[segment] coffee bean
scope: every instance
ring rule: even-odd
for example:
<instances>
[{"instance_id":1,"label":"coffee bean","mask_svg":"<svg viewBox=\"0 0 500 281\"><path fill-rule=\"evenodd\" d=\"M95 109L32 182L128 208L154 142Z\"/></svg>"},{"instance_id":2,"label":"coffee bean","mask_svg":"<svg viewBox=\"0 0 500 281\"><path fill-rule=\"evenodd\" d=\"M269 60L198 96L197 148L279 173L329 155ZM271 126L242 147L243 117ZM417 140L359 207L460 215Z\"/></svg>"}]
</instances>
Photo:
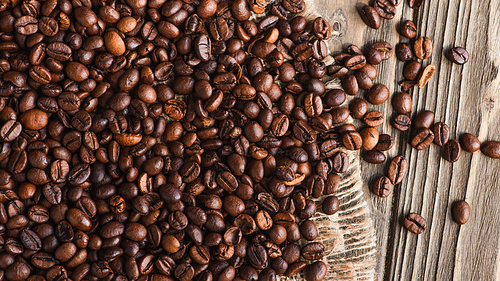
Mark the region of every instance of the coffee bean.
<instances>
[{"instance_id":1,"label":"coffee bean","mask_svg":"<svg viewBox=\"0 0 500 281\"><path fill-rule=\"evenodd\" d=\"M322 212L328 215L332 215L336 213L338 211L340 203L339 202L338 198L335 196L330 196L326 198L325 198L322 204Z\"/></svg>"},{"instance_id":2,"label":"coffee bean","mask_svg":"<svg viewBox=\"0 0 500 281\"><path fill-rule=\"evenodd\" d=\"M459 160L461 150L459 142L453 139L446 143L444 147L443 154L443 158L448 161L452 163L453 163Z\"/></svg>"},{"instance_id":3,"label":"coffee bean","mask_svg":"<svg viewBox=\"0 0 500 281\"><path fill-rule=\"evenodd\" d=\"M378 142L377 144L373 149L380 151L386 151L391 149L394 143L393 139L390 135L386 134L381 134L380 133Z\"/></svg>"},{"instance_id":4,"label":"coffee bean","mask_svg":"<svg viewBox=\"0 0 500 281\"><path fill-rule=\"evenodd\" d=\"M309 281L322 281L325 277L327 273L327 267L324 262L320 261L307 265L306 270L306 280Z\"/></svg>"},{"instance_id":5,"label":"coffee bean","mask_svg":"<svg viewBox=\"0 0 500 281\"><path fill-rule=\"evenodd\" d=\"M387 0L376 0L373 4L373 6L380 16L381 17L387 19L392 19L396 13L397 11L394 5Z\"/></svg>"},{"instance_id":6,"label":"coffee bean","mask_svg":"<svg viewBox=\"0 0 500 281\"><path fill-rule=\"evenodd\" d=\"M390 180L393 185L399 184L403 179L406 173L407 167L407 160L402 156L397 156L391 160L391 162L389 166L388 175Z\"/></svg>"},{"instance_id":7,"label":"coffee bean","mask_svg":"<svg viewBox=\"0 0 500 281\"><path fill-rule=\"evenodd\" d=\"M409 61L404 68L403 74L406 79L412 81L416 80L420 77L421 63L417 61L411 60L413 61Z\"/></svg>"},{"instance_id":8,"label":"coffee bean","mask_svg":"<svg viewBox=\"0 0 500 281\"><path fill-rule=\"evenodd\" d=\"M436 70L436 68L434 65L430 64L424 68L421 73L418 82L419 88L423 88L428 82Z\"/></svg>"},{"instance_id":9,"label":"coffee bean","mask_svg":"<svg viewBox=\"0 0 500 281\"><path fill-rule=\"evenodd\" d=\"M377 111L372 111L367 113L366 113L364 117L362 119L365 124L371 127L375 127L379 126L383 123L384 119L384 118L383 114Z\"/></svg>"},{"instance_id":10,"label":"coffee bean","mask_svg":"<svg viewBox=\"0 0 500 281\"><path fill-rule=\"evenodd\" d=\"M347 75L341 80L342 86L346 94L353 96L357 94L359 90L359 87L355 76L353 75Z\"/></svg>"},{"instance_id":11,"label":"coffee bean","mask_svg":"<svg viewBox=\"0 0 500 281\"><path fill-rule=\"evenodd\" d=\"M432 111L424 110L419 113L414 117L413 122L413 127L417 129L426 128L430 128L432 125L434 121L434 114Z\"/></svg>"},{"instance_id":12,"label":"coffee bean","mask_svg":"<svg viewBox=\"0 0 500 281\"><path fill-rule=\"evenodd\" d=\"M348 68L350 70L356 70L361 68L365 65L367 61L364 55L360 54L356 55L354 55L348 58L344 61L344 66Z\"/></svg>"},{"instance_id":13,"label":"coffee bean","mask_svg":"<svg viewBox=\"0 0 500 281\"><path fill-rule=\"evenodd\" d=\"M395 118L391 120L391 125L398 130L403 132L409 130L412 122L408 116L401 114L396 116L395 117Z\"/></svg>"},{"instance_id":14,"label":"coffee bean","mask_svg":"<svg viewBox=\"0 0 500 281\"><path fill-rule=\"evenodd\" d=\"M361 8L359 12L362 19L368 26L372 28L377 29L380 27L380 17L376 9L368 5L366 5Z\"/></svg>"},{"instance_id":15,"label":"coffee bean","mask_svg":"<svg viewBox=\"0 0 500 281\"><path fill-rule=\"evenodd\" d=\"M396 45L396 55L398 59L399 60L403 62L404 62L412 60L413 56L413 53L411 48L410 45L409 45L405 43L400 43Z\"/></svg>"},{"instance_id":16,"label":"coffee bean","mask_svg":"<svg viewBox=\"0 0 500 281\"><path fill-rule=\"evenodd\" d=\"M468 62L469 56L467 50L461 47L454 47L448 51L448 58L454 63L462 65Z\"/></svg>"},{"instance_id":17,"label":"coffee bean","mask_svg":"<svg viewBox=\"0 0 500 281\"><path fill-rule=\"evenodd\" d=\"M420 38L416 40L413 47L414 47L415 56L419 58L420 59L425 59L429 58L432 54L433 47L432 46L432 41L427 37L420 37Z\"/></svg>"},{"instance_id":18,"label":"coffee bean","mask_svg":"<svg viewBox=\"0 0 500 281\"><path fill-rule=\"evenodd\" d=\"M373 164L380 164L384 162L385 162L386 158L385 154L379 151L375 150L371 150L366 152L363 154L363 159L367 162Z\"/></svg>"},{"instance_id":19,"label":"coffee bean","mask_svg":"<svg viewBox=\"0 0 500 281\"><path fill-rule=\"evenodd\" d=\"M470 207L468 203L465 201L461 200L456 202L455 202L452 207L452 212L454 220L458 223L462 225L466 223L469 219L470 215Z\"/></svg>"},{"instance_id":20,"label":"coffee bean","mask_svg":"<svg viewBox=\"0 0 500 281\"><path fill-rule=\"evenodd\" d=\"M422 4L423 4L424 0L408 0L408 1L410 8L415 9L419 9Z\"/></svg>"},{"instance_id":21,"label":"coffee bean","mask_svg":"<svg viewBox=\"0 0 500 281\"><path fill-rule=\"evenodd\" d=\"M372 104L376 105L384 103L388 98L390 93L388 89L385 85L381 84L377 84L372 87L365 95L366 100Z\"/></svg>"},{"instance_id":22,"label":"coffee bean","mask_svg":"<svg viewBox=\"0 0 500 281\"><path fill-rule=\"evenodd\" d=\"M480 149L481 144L480 143L479 139L473 135L468 133L464 133L460 138L460 142L462 149L468 152L473 153Z\"/></svg>"},{"instance_id":23,"label":"coffee bean","mask_svg":"<svg viewBox=\"0 0 500 281\"><path fill-rule=\"evenodd\" d=\"M499 159L500 157L500 142L494 141L488 141L482 143L481 148L482 153L489 157L496 159Z\"/></svg>"},{"instance_id":24,"label":"coffee bean","mask_svg":"<svg viewBox=\"0 0 500 281\"><path fill-rule=\"evenodd\" d=\"M388 60L392 55L392 49L393 49L391 44L387 42L383 41L379 42L377 42L373 44L372 44L370 48L377 50L381 55L382 60Z\"/></svg>"},{"instance_id":25,"label":"coffee bean","mask_svg":"<svg viewBox=\"0 0 500 281\"><path fill-rule=\"evenodd\" d=\"M448 125L442 122L439 122L433 125L433 132L435 137L434 139L434 143L441 147L447 144L448 141L450 136L450 133Z\"/></svg>"},{"instance_id":26,"label":"coffee bean","mask_svg":"<svg viewBox=\"0 0 500 281\"><path fill-rule=\"evenodd\" d=\"M325 249L324 245L318 242L312 242L308 244L306 244L303 248L302 246L301 253L302 257L308 260L317 260L322 259L325 253Z\"/></svg>"},{"instance_id":27,"label":"coffee bean","mask_svg":"<svg viewBox=\"0 0 500 281\"><path fill-rule=\"evenodd\" d=\"M382 176L376 180L373 185L372 188L373 193L382 198L385 198L389 196L392 191L392 186L391 182L388 177L384 176Z\"/></svg>"},{"instance_id":28,"label":"coffee bean","mask_svg":"<svg viewBox=\"0 0 500 281\"><path fill-rule=\"evenodd\" d=\"M415 233L416 234L420 234L424 232L427 226L427 224L424 218L419 215L415 213L410 213L404 220L404 226L411 232Z\"/></svg>"},{"instance_id":29,"label":"coffee bean","mask_svg":"<svg viewBox=\"0 0 500 281\"><path fill-rule=\"evenodd\" d=\"M400 31L403 36L409 39L413 39L417 34L417 30L415 25L411 20L407 20L403 22L400 27Z\"/></svg>"}]
</instances>

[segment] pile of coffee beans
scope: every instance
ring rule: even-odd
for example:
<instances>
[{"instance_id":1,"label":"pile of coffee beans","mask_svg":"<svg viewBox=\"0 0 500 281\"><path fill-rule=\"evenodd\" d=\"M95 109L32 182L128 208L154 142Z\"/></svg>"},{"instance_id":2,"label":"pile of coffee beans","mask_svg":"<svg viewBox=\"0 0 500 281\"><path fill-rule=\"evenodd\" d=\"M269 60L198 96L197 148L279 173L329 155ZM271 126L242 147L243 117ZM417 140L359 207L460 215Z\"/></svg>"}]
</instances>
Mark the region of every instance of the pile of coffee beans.
<instances>
[{"instance_id":1,"label":"pile of coffee beans","mask_svg":"<svg viewBox=\"0 0 500 281\"><path fill-rule=\"evenodd\" d=\"M298 15L305 7L303 0L283 0L270 4L262 0L215 1L143 0L108 1L94 0L15 0L0 2L0 280L221 280L276 280L278 275L293 276L303 271L307 281L322 281L327 272L324 245L315 241L319 231L311 218L319 211L333 216L341 205L335 194L349 165L346 149L389 147L387 136L380 138L373 128L357 133L355 126L343 124L351 113L343 105L347 97L343 90L327 90L322 78L334 68L321 61L329 54L325 42L331 35L330 24L321 17L309 21ZM391 57L386 44L378 44L366 58L361 54L346 61L348 69L359 69L356 79L364 79L369 89L377 71L365 63ZM389 97L387 87L373 86L370 103L382 103ZM384 118L379 112L359 113L370 128L380 125Z\"/></svg>"},{"instance_id":2,"label":"pile of coffee beans","mask_svg":"<svg viewBox=\"0 0 500 281\"><path fill-rule=\"evenodd\" d=\"M395 53L398 60L405 63L403 74L404 79L400 84L402 92L395 94L392 101L392 105L397 114L391 121L391 125L399 131L406 131L412 128L410 143L416 150L422 150L428 147L433 143L443 148L441 157L452 163L458 161L462 149L471 153L481 150L488 157L500 159L500 141L488 141L481 144L477 137L467 132L460 137L460 142L450 138L450 130L448 125L442 122L434 123L434 112L425 110L417 114L412 121L408 115L411 111L412 101L408 91L416 85L420 88L424 88L437 69L432 63L422 69L422 61L431 57L433 49L432 40L427 37L420 37L409 44L402 42L396 45ZM404 1L398 0L375 0L371 6L365 4L359 11L362 20L371 28L378 29L381 23L381 18L392 19L396 13L396 7ZM392 185L399 183L405 175L407 163L403 156L397 156L391 162L389 167L388 176L381 176L373 183L372 190L375 194L383 198L388 197L392 190ZM373 92L381 92L377 87L367 83L363 75L356 75L356 79L345 77L343 86L347 93L357 94L358 87L369 91L364 95L368 102L376 105L378 101L383 102L390 96L388 92L379 99L380 93L374 96ZM427 225L424 218L417 214L411 212L404 220L403 225L410 231L417 234L423 233ZM470 214L470 205L464 201L458 201L452 207L453 217L457 223L464 224L468 221ZM467 50L461 47L454 47L447 51L447 58L454 63L462 65L468 62L469 56ZM399 31L402 36L411 40L417 37L418 31L414 23L410 20L401 22ZM361 118L368 111L366 101L358 99L351 102L350 109L354 118ZM387 157L376 149L387 146L378 145L372 150L363 155L364 160L371 163L383 163ZM379 55L374 51L380 43L375 43L364 55L373 57L370 64L377 64ZM424 0L408 0L409 8L418 9L423 4ZM344 60L350 56L337 55L336 60ZM347 70L339 71L337 76L347 75ZM392 147L392 139L387 135L387 141ZM378 132L372 131L371 136L378 136ZM387 49L391 48L388 43L384 43ZM381 52L380 59L385 56ZM363 145L363 149L371 148Z\"/></svg>"}]
</instances>

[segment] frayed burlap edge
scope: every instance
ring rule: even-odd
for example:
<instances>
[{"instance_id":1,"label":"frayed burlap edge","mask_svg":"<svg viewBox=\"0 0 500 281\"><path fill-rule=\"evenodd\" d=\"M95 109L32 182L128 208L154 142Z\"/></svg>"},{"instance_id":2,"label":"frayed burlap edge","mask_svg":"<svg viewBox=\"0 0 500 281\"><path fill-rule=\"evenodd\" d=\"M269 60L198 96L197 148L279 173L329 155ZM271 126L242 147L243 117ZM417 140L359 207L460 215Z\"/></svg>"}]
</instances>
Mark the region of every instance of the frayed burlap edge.
<instances>
[{"instance_id":1,"label":"frayed burlap edge","mask_svg":"<svg viewBox=\"0 0 500 281\"><path fill-rule=\"evenodd\" d=\"M363 182L361 176L359 151L345 151L349 158L350 164L347 172L341 175L341 185L336 195L340 202L340 208L336 214L328 216L321 212L321 204L325 197L316 199L318 213L312 219L318 227L319 235L315 241L321 242L325 245L326 253L322 261L327 264L328 270L325 280L375 280L376 254L376 235L371 216L371 210L363 190ZM309 20L313 20L319 16L327 17L320 14L313 0L305 0L306 8L301 15ZM304 274L291 277L280 277L280 281L305 281ZM326 89L341 88L338 78L326 82ZM324 60L327 66L334 61L330 56ZM327 44L330 49L334 45L331 38ZM350 116L346 123L353 123ZM299 241L302 245L308 243L305 241Z\"/></svg>"}]
</instances>

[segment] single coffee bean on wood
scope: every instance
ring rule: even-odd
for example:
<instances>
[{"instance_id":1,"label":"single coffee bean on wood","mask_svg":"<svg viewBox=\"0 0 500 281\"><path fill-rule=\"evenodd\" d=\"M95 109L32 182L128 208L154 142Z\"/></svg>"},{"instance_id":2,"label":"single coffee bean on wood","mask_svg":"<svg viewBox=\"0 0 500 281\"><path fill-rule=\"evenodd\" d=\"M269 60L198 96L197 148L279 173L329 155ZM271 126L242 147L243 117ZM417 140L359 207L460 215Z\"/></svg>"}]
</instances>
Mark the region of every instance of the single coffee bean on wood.
<instances>
[{"instance_id":1,"label":"single coffee bean on wood","mask_svg":"<svg viewBox=\"0 0 500 281\"><path fill-rule=\"evenodd\" d=\"M362 19L368 26L372 28L377 29L380 27L381 22L380 17L376 9L368 5L366 5L361 8L359 12Z\"/></svg>"},{"instance_id":2,"label":"single coffee bean on wood","mask_svg":"<svg viewBox=\"0 0 500 281\"><path fill-rule=\"evenodd\" d=\"M482 143L481 148L482 153L489 157L496 159L500 159L500 142L498 141L488 141Z\"/></svg>"},{"instance_id":3,"label":"single coffee bean on wood","mask_svg":"<svg viewBox=\"0 0 500 281\"><path fill-rule=\"evenodd\" d=\"M443 122L439 122L433 125L433 132L435 137L434 139L434 143L441 147L445 145L449 141L450 133L449 126Z\"/></svg>"},{"instance_id":4,"label":"single coffee bean on wood","mask_svg":"<svg viewBox=\"0 0 500 281\"><path fill-rule=\"evenodd\" d=\"M469 219L470 215L470 206L466 201L462 200L455 202L452 207L452 211L453 217L455 221L456 222L462 225L466 223Z\"/></svg>"},{"instance_id":5,"label":"single coffee bean on wood","mask_svg":"<svg viewBox=\"0 0 500 281\"><path fill-rule=\"evenodd\" d=\"M404 220L404 224L405 228L412 232L416 234L420 234L424 232L427 226L425 219L421 216L415 213L410 213Z\"/></svg>"},{"instance_id":6,"label":"single coffee bean on wood","mask_svg":"<svg viewBox=\"0 0 500 281\"><path fill-rule=\"evenodd\" d=\"M431 39L427 37L419 37L415 42L413 47L414 47L415 56L420 59L428 59L432 55L433 47Z\"/></svg>"},{"instance_id":7,"label":"single coffee bean on wood","mask_svg":"<svg viewBox=\"0 0 500 281\"><path fill-rule=\"evenodd\" d=\"M475 136L469 133L464 133L460 138L460 142L462 149L468 152L473 153L479 150L481 145L481 144L478 138Z\"/></svg>"},{"instance_id":8,"label":"single coffee bean on wood","mask_svg":"<svg viewBox=\"0 0 500 281\"><path fill-rule=\"evenodd\" d=\"M422 150L430 146L434 139L434 134L431 130L426 128L423 128L418 131L417 132L415 136L411 139L411 145L418 150Z\"/></svg>"},{"instance_id":9,"label":"single coffee bean on wood","mask_svg":"<svg viewBox=\"0 0 500 281\"><path fill-rule=\"evenodd\" d=\"M407 167L407 161L404 156L399 155L399 156L394 157L391 161L390 166L389 164L388 176L391 181L391 183L395 185L400 183L403 179L406 173Z\"/></svg>"},{"instance_id":10,"label":"single coffee bean on wood","mask_svg":"<svg viewBox=\"0 0 500 281\"><path fill-rule=\"evenodd\" d=\"M443 152L443 158L448 161L452 163L453 163L459 160L460 156L461 148L459 143L457 140L451 139L453 140L448 141L444 147Z\"/></svg>"},{"instance_id":11,"label":"single coffee bean on wood","mask_svg":"<svg viewBox=\"0 0 500 281\"><path fill-rule=\"evenodd\" d=\"M388 177L384 176L382 176L376 180L373 185L372 188L373 193L382 198L385 198L389 196L392 191L393 186L392 186L391 182Z\"/></svg>"},{"instance_id":12,"label":"single coffee bean on wood","mask_svg":"<svg viewBox=\"0 0 500 281\"><path fill-rule=\"evenodd\" d=\"M403 22L400 27L400 33L405 37L409 39L413 39L417 34L417 30L415 25L411 20L407 20Z\"/></svg>"},{"instance_id":13,"label":"single coffee bean on wood","mask_svg":"<svg viewBox=\"0 0 500 281\"><path fill-rule=\"evenodd\" d=\"M469 54L466 49L465 49L461 47L454 47L449 50L447 54L449 59L454 63L461 65L462 65L468 62L469 56Z\"/></svg>"}]
</instances>

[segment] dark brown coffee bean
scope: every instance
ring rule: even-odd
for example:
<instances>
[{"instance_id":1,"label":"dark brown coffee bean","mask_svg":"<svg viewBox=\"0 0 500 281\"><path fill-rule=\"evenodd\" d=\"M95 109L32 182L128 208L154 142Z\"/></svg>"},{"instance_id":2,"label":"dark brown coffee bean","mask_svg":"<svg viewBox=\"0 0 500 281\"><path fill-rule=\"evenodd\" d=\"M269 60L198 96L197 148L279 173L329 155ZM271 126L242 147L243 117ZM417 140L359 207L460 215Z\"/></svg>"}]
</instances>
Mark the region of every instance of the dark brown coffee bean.
<instances>
[{"instance_id":1,"label":"dark brown coffee bean","mask_svg":"<svg viewBox=\"0 0 500 281\"><path fill-rule=\"evenodd\" d=\"M353 75L347 75L341 80L342 86L346 94L353 96L357 94L359 90L358 82L357 81L355 76Z\"/></svg>"},{"instance_id":2,"label":"dark brown coffee bean","mask_svg":"<svg viewBox=\"0 0 500 281\"><path fill-rule=\"evenodd\" d=\"M372 87L365 95L366 100L372 104L376 105L384 103L388 98L390 94L388 89L385 85L381 84L377 84Z\"/></svg>"},{"instance_id":3,"label":"dark brown coffee bean","mask_svg":"<svg viewBox=\"0 0 500 281\"><path fill-rule=\"evenodd\" d=\"M401 114L396 116L395 117L395 118L391 120L391 125L398 130L403 132L409 130L411 126L411 122L412 123L409 117L405 115Z\"/></svg>"},{"instance_id":4,"label":"dark brown coffee bean","mask_svg":"<svg viewBox=\"0 0 500 281\"><path fill-rule=\"evenodd\" d=\"M461 47L454 47L448 51L448 58L454 63L462 65L468 62L469 56L467 50Z\"/></svg>"},{"instance_id":5,"label":"dark brown coffee bean","mask_svg":"<svg viewBox=\"0 0 500 281\"><path fill-rule=\"evenodd\" d=\"M448 141L444 147L443 152L443 158L448 161L452 163L453 163L459 160L461 150L459 142L457 140L451 139L453 140Z\"/></svg>"},{"instance_id":6,"label":"dark brown coffee bean","mask_svg":"<svg viewBox=\"0 0 500 281\"><path fill-rule=\"evenodd\" d=\"M462 225L466 223L469 219L470 215L470 207L468 203L465 201L461 200L456 202L455 202L452 207L452 212L454 220L458 223Z\"/></svg>"},{"instance_id":7,"label":"dark brown coffee bean","mask_svg":"<svg viewBox=\"0 0 500 281\"><path fill-rule=\"evenodd\" d=\"M333 157L332 159L333 163L333 171L337 173L342 173L346 172L349 166L349 160L347 156L344 152L337 152Z\"/></svg>"},{"instance_id":8,"label":"dark brown coffee bean","mask_svg":"<svg viewBox=\"0 0 500 281\"><path fill-rule=\"evenodd\" d=\"M372 28L377 29L380 27L380 17L376 10L372 7L368 5L366 5L361 8L359 12L362 19L368 26Z\"/></svg>"},{"instance_id":9,"label":"dark brown coffee bean","mask_svg":"<svg viewBox=\"0 0 500 281\"><path fill-rule=\"evenodd\" d=\"M460 138L460 142L462 149L468 152L473 153L479 150L481 145L479 139L473 135L468 133L464 133Z\"/></svg>"},{"instance_id":10,"label":"dark brown coffee bean","mask_svg":"<svg viewBox=\"0 0 500 281\"><path fill-rule=\"evenodd\" d=\"M383 59L383 55L379 50L370 47L365 51L365 55L367 63L371 65L377 65L381 63Z\"/></svg>"},{"instance_id":11,"label":"dark brown coffee bean","mask_svg":"<svg viewBox=\"0 0 500 281\"><path fill-rule=\"evenodd\" d=\"M284 274L285 276L290 277L295 275L302 271L307 265L307 263L303 261L298 261L300 262L296 262L289 265L288 268Z\"/></svg>"},{"instance_id":12,"label":"dark brown coffee bean","mask_svg":"<svg viewBox=\"0 0 500 281\"><path fill-rule=\"evenodd\" d=\"M393 185L399 184L403 179L406 173L407 167L407 160L402 156L395 156L397 157L393 158L389 166L388 175L390 180Z\"/></svg>"},{"instance_id":13,"label":"dark brown coffee bean","mask_svg":"<svg viewBox=\"0 0 500 281\"><path fill-rule=\"evenodd\" d=\"M370 48L374 49L380 52L382 60L386 60L390 58L392 55L392 49L393 49L391 44L387 42L383 41L379 42L377 42L373 44L372 45Z\"/></svg>"},{"instance_id":14,"label":"dark brown coffee bean","mask_svg":"<svg viewBox=\"0 0 500 281\"><path fill-rule=\"evenodd\" d=\"M348 68L350 70L356 70L361 68L366 65L367 60L364 55L360 54L358 55L354 55L348 58L344 61L344 66Z\"/></svg>"},{"instance_id":15,"label":"dark brown coffee bean","mask_svg":"<svg viewBox=\"0 0 500 281\"><path fill-rule=\"evenodd\" d=\"M338 198L335 196L330 196L326 198L325 198L322 204L322 209L323 213L328 214L326 215L331 215L335 214L338 210L340 205Z\"/></svg>"},{"instance_id":16,"label":"dark brown coffee bean","mask_svg":"<svg viewBox=\"0 0 500 281\"><path fill-rule=\"evenodd\" d=\"M420 38L416 40L414 44L414 48L415 56L419 58L420 59L425 59L429 58L432 54L432 52L433 48L431 39L427 37L420 37Z\"/></svg>"},{"instance_id":17,"label":"dark brown coffee bean","mask_svg":"<svg viewBox=\"0 0 500 281\"><path fill-rule=\"evenodd\" d=\"M385 198L389 196L392 191L392 185L388 177L384 176L382 176L375 181L372 187L372 191L378 196L382 198Z\"/></svg>"},{"instance_id":18,"label":"dark brown coffee bean","mask_svg":"<svg viewBox=\"0 0 500 281\"><path fill-rule=\"evenodd\" d=\"M252 266L256 268L257 269L263 269L267 267L268 265L268 257L267 253L265 249L261 244L256 244L256 243L250 245L247 250L248 260Z\"/></svg>"},{"instance_id":19,"label":"dark brown coffee bean","mask_svg":"<svg viewBox=\"0 0 500 281\"><path fill-rule=\"evenodd\" d=\"M413 81L417 80L420 76L421 67L421 63L417 61L411 60L413 61L408 62L406 66L404 68L403 73L404 77L408 80Z\"/></svg>"},{"instance_id":20,"label":"dark brown coffee bean","mask_svg":"<svg viewBox=\"0 0 500 281\"><path fill-rule=\"evenodd\" d=\"M489 157L496 159L500 158L500 142L494 141L488 141L483 143L482 142L481 149L482 153Z\"/></svg>"},{"instance_id":21,"label":"dark brown coffee bean","mask_svg":"<svg viewBox=\"0 0 500 281\"><path fill-rule=\"evenodd\" d=\"M308 260L317 260L322 259L325 253L325 248L323 244L318 242L313 242L308 244L306 244L303 248L302 246L301 253L302 257Z\"/></svg>"},{"instance_id":22,"label":"dark brown coffee bean","mask_svg":"<svg viewBox=\"0 0 500 281\"><path fill-rule=\"evenodd\" d=\"M5 142L10 142L15 140L21 133L22 129L22 125L21 123L16 121L17 120L8 120L8 121L4 123L2 127L0 129L0 138Z\"/></svg>"},{"instance_id":23,"label":"dark brown coffee bean","mask_svg":"<svg viewBox=\"0 0 500 281\"><path fill-rule=\"evenodd\" d=\"M343 137L342 138L343 145L348 149L351 150L357 150L361 148L363 143L362 137L361 136L358 132L354 131L350 131L350 132L345 133Z\"/></svg>"},{"instance_id":24,"label":"dark brown coffee bean","mask_svg":"<svg viewBox=\"0 0 500 281\"><path fill-rule=\"evenodd\" d=\"M342 65L338 64L333 64L335 65L331 65L327 66L326 71L327 71L327 75L333 77L341 77L346 75L349 73L349 69Z\"/></svg>"},{"instance_id":25,"label":"dark brown coffee bean","mask_svg":"<svg viewBox=\"0 0 500 281\"><path fill-rule=\"evenodd\" d=\"M432 125L434 121L434 114L433 112L428 110L424 110L416 115L413 120L413 127L417 129L426 128L431 128Z\"/></svg>"},{"instance_id":26,"label":"dark brown coffee bean","mask_svg":"<svg viewBox=\"0 0 500 281\"><path fill-rule=\"evenodd\" d=\"M367 162L373 164L380 164L384 162L385 162L386 158L385 154L379 151L375 150L371 150L366 152L363 154L363 159Z\"/></svg>"},{"instance_id":27,"label":"dark brown coffee bean","mask_svg":"<svg viewBox=\"0 0 500 281\"><path fill-rule=\"evenodd\" d=\"M413 53L411 48L409 44L405 43L398 43L396 46L396 56L398 59L399 60L403 62L409 61L413 59Z\"/></svg>"},{"instance_id":28,"label":"dark brown coffee bean","mask_svg":"<svg viewBox=\"0 0 500 281\"><path fill-rule=\"evenodd\" d=\"M327 273L327 267L324 262L320 261L318 261L307 266L305 275L306 281L322 281L325 277Z\"/></svg>"},{"instance_id":29,"label":"dark brown coffee bean","mask_svg":"<svg viewBox=\"0 0 500 281\"><path fill-rule=\"evenodd\" d=\"M371 127L375 127L379 126L383 123L384 119L384 118L383 114L377 111L372 111L367 113L366 113L364 117L362 119L365 124Z\"/></svg>"},{"instance_id":30,"label":"dark brown coffee bean","mask_svg":"<svg viewBox=\"0 0 500 281\"><path fill-rule=\"evenodd\" d=\"M434 139L434 143L441 147L445 145L448 141L450 136L450 133L448 125L442 122L439 122L433 125L433 132L435 137Z\"/></svg>"},{"instance_id":31,"label":"dark brown coffee bean","mask_svg":"<svg viewBox=\"0 0 500 281\"><path fill-rule=\"evenodd\" d=\"M42 242L38 235L34 232L31 230L25 229L21 231L20 239L26 249L36 251L40 250L42 246Z\"/></svg>"},{"instance_id":32,"label":"dark brown coffee bean","mask_svg":"<svg viewBox=\"0 0 500 281\"><path fill-rule=\"evenodd\" d=\"M381 17L387 19L393 19L397 11L394 5L387 0L376 0L373 4L373 6L380 16Z\"/></svg>"},{"instance_id":33,"label":"dark brown coffee bean","mask_svg":"<svg viewBox=\"0 0 500 281\"><path fill-rule=\"evenodd\" d=\"M28 15L26 15L20 17L16 19L14 23L14 30L20 34L28 36L29 35L36 33L38 30L38 22L36 18Z\"/></svg>"},{"instance_id":34,"label":"dark brown coffee bean","mask_svg":"<svg viewBox=\"0 0 500 281\"><path fill-rule=\"evenodd\" d=\"M410 213L404 220L404 226L410 231L416 234L419 234L423 233L427 226L427 224L424 218L419 215L415 213Z\"/></svg>"},{"instance_id":35,"label":"dark brown coffee bean","mask_svg":"<svg viewBox=\"0 0 500 281\"><path fill-rule=\"evenodd\" d=\"M415 25L411 20L407 20L403 22L400 27L400 31L403 36L409 39L413 39L417 34L417 30Z\"/></svg>"},{"instance_id":36,"label":"dark brown coffee bean","mask_svg":"<svg viewBox=\"0 0 500 281\"><path fill-rule=\"evenodd\" d=\"M284 0L286 1L282 1L282 4L285 9L290 12L295 14L300 13L305 9L305 2L302 0Z\"/></svg>"},{"instance_id":37,"label":"dark brown coffee bean","mask_svg":"<svg viewBox=\"0 0 500 281\"><path fill-rule=\"evenodd\" d=\"M390 135L386 134L381 134L380 133L378 142L377 144L373 149L380 151L386 151L391 149L394 143L393 139Z\"/></svg>"},{"instance_id":38,"label":"dark brown coffee bean","mask_svg":"<svg viewBox=\"0 0 500 281\"><path fill-rule=\"evenodd\" d=\"M424 0L408 0L408 1L410 8L415 9L419 9L422 4L423 4Z\"/></svg>"}]
</instances>

